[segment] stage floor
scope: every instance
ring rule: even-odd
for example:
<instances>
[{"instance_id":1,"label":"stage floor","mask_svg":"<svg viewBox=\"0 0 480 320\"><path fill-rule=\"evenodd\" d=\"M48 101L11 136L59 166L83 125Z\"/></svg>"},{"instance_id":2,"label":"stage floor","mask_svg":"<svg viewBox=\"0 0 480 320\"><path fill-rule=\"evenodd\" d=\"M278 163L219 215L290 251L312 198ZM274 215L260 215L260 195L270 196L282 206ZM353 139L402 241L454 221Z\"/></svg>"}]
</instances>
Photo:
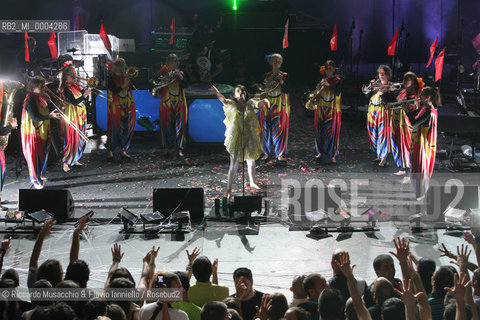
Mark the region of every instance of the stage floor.
<instances>
[{"instance_id":1,"label":"stage floor","mask_svg":"<svg viewBox=\"0 0 480 320\"><path fill-rule=\"evenodd\" d=\"M132 159L108 161L100 139L90 141L87 151L81 161L87 166L75 168L64 174L59 161L49 163L47 188L69 188L75 202L75 218L93 209L96 214L90 228L91 235L81 242L80 257L90 264L91 274L89 287L103 287L111 260L110 249L115 242L120 243L125 254L122 265L130 269L138 282L143 255L153 246L161 246L157 261L157 270L184 270L187 263L186 249L192 250L196 246L212 260L219 258L219 282L234 290L232 273L236 267L247 266L253 270L255 289L266 292L281 292L291 299L289 288L294 275L318 272L327 277L331 277L330 256L336 248L350 249L352 261L357 265L356 274L370 282L375 276L372 265L374 256L394 250L392 238L402 235L411 237L413 250L417 256L434 258L438 264L449 262L436 250L441 242L451 249L464 241L457 236L446 236L444 230L427 231L420 236L410 234L408 222L394 221L387 215L379 225L379 231L374 233L355 232L351 234L332 233L332 237L320 240L312 239L305 230L295 231L313 223L297 223L286 214L287 210L282 199L286 191L284 187L287 179L297 181L302 187L308 180L317 179L327 186L336 184L336 179L340 179L348 185L359 179L368 180L369 188L359 188L363 197L356 207L363 208L373 205L386 212L397 209L405 218L415 213L421 205L416 202L412 186L399 184L399 178L393 175L397 170L390 155L387 168L379 168L369 163L374 157L368 146L364 117L361 113L345 111L343 116L338 164L330 164L315 160L313 115L297 105L293 105L287 162L257 162L258 180L264 188L259 194L269 201L270 207L266 220L260 224L258 234L245 234L240 224L223 219L216 219L212 213L213 200L222 196L225 190L229 159L222 145L190 145L184 159L177 157L163 157L160 153L156 134L139 134L134 137L130 152ZM119 234L123 226L114 220L122 206L137 214L152 211L152 190L160 187L202 187L205 192L206 213L209 217L203 226L194 226L183 241L174 241L169 234L163 234L157 239L149 239L139 234L129 235ZM11 248L5 258L3 269L14 267L21 273L21 286L26 286L26 273L35 238L33 235L15 235ZM45 241L40 259L57 258L67 268L73 223L54 226L55 233ZM6 185L2 198L11 201L7 206L13 209L18 206L18 190L31 187L25 162L17 178L14 156L8 156ZM479 184L479 173L452 173L447 169L443 160L439 157L435 169L434 177L441 181L456 178L467 184ZM342 199L349 205L356 199L349 191L342 193ZM446 148L451 140L439 136L438 150ZM241 173L236 180L234 194L241 194ZM397 264L397 276L401 275ZM2 224L0 230L6 230Z\"/></svg>"}]
</instances>

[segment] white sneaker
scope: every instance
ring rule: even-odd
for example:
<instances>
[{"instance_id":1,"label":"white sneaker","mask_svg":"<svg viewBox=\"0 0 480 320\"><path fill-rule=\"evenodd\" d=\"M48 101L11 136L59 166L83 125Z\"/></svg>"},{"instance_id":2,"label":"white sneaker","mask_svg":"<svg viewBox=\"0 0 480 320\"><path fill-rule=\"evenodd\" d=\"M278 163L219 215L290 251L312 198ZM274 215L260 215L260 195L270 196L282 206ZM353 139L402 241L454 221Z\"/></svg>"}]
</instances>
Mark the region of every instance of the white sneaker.
<instances>
[{"instance_id":1,"label":"white sneaker","mask_svg":"<svg viewBox=\"0 0 480 320\"><path fill-rule=\"evenodd\" d=\"M35 189L39 190L44 188L44 185L39 183L35 182L33 185Z\"/></svg>"}]
</instances>

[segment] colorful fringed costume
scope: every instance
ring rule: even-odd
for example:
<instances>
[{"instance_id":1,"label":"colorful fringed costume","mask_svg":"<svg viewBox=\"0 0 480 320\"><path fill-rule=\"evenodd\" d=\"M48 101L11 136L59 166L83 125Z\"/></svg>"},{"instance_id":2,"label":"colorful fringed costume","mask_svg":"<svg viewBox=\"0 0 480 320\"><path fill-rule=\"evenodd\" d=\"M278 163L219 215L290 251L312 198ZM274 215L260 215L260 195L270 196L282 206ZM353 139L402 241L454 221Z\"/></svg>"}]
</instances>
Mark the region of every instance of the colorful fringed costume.
<instances>
[{"instance_id":1,"label":"colorful fringed costume","mask_svg":"<svg viewBox=\"0 0 480 320\"><path fill-rule=\"evenodd\" d=\"M6 165L4 149L7 146L3 145L0 145L0 193L3 192L6 170ZM5 98L6 98L6 94L4 92L4 84L0 82L0 118L1 120L2 113L5 112L4 105L6 106L7 102ZM10 124L6 127L0 127L0 136L2 136L2 138L10 133L11 129L11 128Z\"/></svg>"},{"instance_id":2,"label":"colorful fringed costume","mask_svg":"<svg viewBox=\"0 0 480 320\"><path fill-rule=\"evenodd\" d=\"M436 153L437 131L437 120L438 116L437 109L423 106L421 109L415 110L408 113L407 114L412 126L417 127L418 125L417 131L412 133L412 174L415 184L417 196L425 194L429 186L429 181L433 171L434 167Z\"/></svg>"},{"instance_id":3,"label":"colorful fringed costume","mask_svg":"<svg viewBox=\"0 0 480 320\"><path fill-rule=\"evenodd\" d=\"M87 117L86 108L84 102L85 99L82 92L77 84L68 84L61 87L61 94L63 99L68 102L65 108L64 113L70 120L81 132L86 133ZM62 129L64 140L62 161L70 166L74 166L78 162L82 155L86 145L86 142L80 136L71 126L64 122L62 122Z\"/></svg>"},{"instance_id":4,"label":"colorful fringed costume","mask_svg":"<svg viewBox=\"0 0 480 320\"><path fill-rule=\"evenodd\" d=\"M28 93L25 100L22 113L22 117L21 132L23 153L29 170L30 180L35 186L43 186L44 184L42 177L46 170L48 154L50 147L50 122L49 113L54 110L54 106L43 96L35 93Z\"/></svg>"},{"instance_id":5,"label":"colorful fringed costume","mask_svg":"<svg viewBox=\"0 0 480 320\"><path fill-rule=\"evenodd\" d=\"M338 154L339 140L341 124L341 98L340 79L336 77L325 80L330 84L330 86L318 85L311 105L315 111L314 121L315 129L315 145L317 153L324 155L330 159L336 157Z\"/></svg>"},{"instance_id":6,"label":"colorful fringed costume","mask_svg":"<svg viewBox=\"0 0 480 320\"><path fill-rule=\"evenodd\" d=\"M269 92L267 98L270 103L270 109L266 105L261 108L260 113L261 138L263 142L263 152L267 157L273 152L277 158L285 155L287 151L287 147L290 115L290 98L285 84L279 85L273 91ZM269 72L266 76L265 82L272 76L272 72ZM288 73L281 72L283 80L284 82Z\"/></svg>"},{"instance_id":7,"label":"colorful fringed costume","mask_svg":"<svg viewBox=\"0 0 480 320\"><path fill-rule=\"evenodd\" d=\"M411 168L410 152L412 128L409 120L405 115L405 110L403 109L390 110L391 132L391 150L395 163L400 170L406 170L407 168ZM416 99L418 98L417 94L407 94L406 89L402 89L399 93L396 98L397 101ZM417 105L414 103L410 103L408 112L416 109Z\"/></svg>"},{"instance_id":8,"label":"colorful fringed costume","mask_svg":"<svg viewBox=\"0 0 480 320\"><path fill-rule=\"evenodd\" d=\"M182 82L177 78L174 82L160 89L161 100L160 105L160 124L161 146L164 148L171 148L175 145L178 150L183 150L185 147L187 120L187 105ZM165 76L169 71L168 67L164 66L157 72L161 76Z\"/></svg>"},{"instance_id":9,"label":"colorful fringed costume","mask_svg":"<svg viewBox=\"0 0 480 320\"><path fill-rule=\"evenodd\" d=\"M389 113L381 98L381 92L376 91L370 99L367 118L367 127L370 146L376 154L378 158L382 159L387 156L390 146L390 140L391 130L390 126Z\"/></svg>"},{"instance_id":10,"label":"colorful fringed costume","mask_svg":"<svg viewBox=\"0 0 480 320\"><path fill-rule=\"evenodd\" d=\"M259 137L260 131L260 127L254 107L255 107L255 102L251 99L245 104L245 112L243 113L242 107L234 100L227 99L223 107L225 115L224 123L226 127L224 144L228 152L233 159L239 162L246 160L256 160L263 152L262 145Z\"/></svg>"},{"instance_id":11,"label":"colorful fringed costume","mask_svg":"<svg viewBox=\"0 0 480 320\"><path fill-rule=\"evenodd\" d=\"M108 97L110 101L108 102L107 137L107 150L116 153L125 152L129 148L135 127L136 113L135 104L130 86L124 90L122 87L123 83L128 80L124 77L111 76L108 81Z\"/></svg>"}]
</instances>

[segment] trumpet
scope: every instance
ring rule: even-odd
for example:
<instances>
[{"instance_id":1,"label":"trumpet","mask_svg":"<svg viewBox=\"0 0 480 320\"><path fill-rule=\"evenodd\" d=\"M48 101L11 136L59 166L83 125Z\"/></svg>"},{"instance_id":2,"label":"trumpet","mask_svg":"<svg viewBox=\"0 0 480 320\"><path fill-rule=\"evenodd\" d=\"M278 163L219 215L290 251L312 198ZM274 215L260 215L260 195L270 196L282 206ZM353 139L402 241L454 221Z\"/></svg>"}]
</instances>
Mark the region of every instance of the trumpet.
<instances>
[{"instance_id":1,"label":"trumpet","mask_svg":"<svg viewBox=\"0 0 480 320\"><path fill-rule=\"evenodd\" d=\"M87 136L79 129L61 109L62 108L58 107L50 98L50 101L62 118L80 137L80 138L86 142L90 141L89 140ZM45 90L53 97L62 104L68 104L68 102L61 98L50 90L48 87L45 87Z\"/></svg>"},{"instance_id":2,"label":"trumpet","mask_svg":"<svg viewBox=\"0 0 480 320\"><path fill-rule=\"evenodd\" d=\"M374 91L385 90L399 90L399 89L403 88L403 83L395 83L383 84L379 83L379 80L375 80L377 81L362 86L362 91L364 94L368 94Z\"/></svg>"},{"instance_id":3,"label":"trumpet","mask_svg":"<svg viewBox=\"0 0 480 320\"><path fill-rule=\"evenodd\" d=\"M96 77L84 78L76 76L77 79L85 82L87 86L88 87L98 95L98 96L107 100L110 102L113 100L105 95L102 91L97 88L99 81Z\"/></svg>"},{"instance_id":4,"label":"trumpet","mask_svg":"<svg viewBox=\"0 0 480 320\"><path fill-rule=\"evenodd\" d=\"M390 102L386 104L386 106L391 108L391 110L396 110L401 109L403 108L403 104L412 104L421 100L418 98L415 98L411 99L403 100L395 102Z\"/></svg>"}]
</instances>

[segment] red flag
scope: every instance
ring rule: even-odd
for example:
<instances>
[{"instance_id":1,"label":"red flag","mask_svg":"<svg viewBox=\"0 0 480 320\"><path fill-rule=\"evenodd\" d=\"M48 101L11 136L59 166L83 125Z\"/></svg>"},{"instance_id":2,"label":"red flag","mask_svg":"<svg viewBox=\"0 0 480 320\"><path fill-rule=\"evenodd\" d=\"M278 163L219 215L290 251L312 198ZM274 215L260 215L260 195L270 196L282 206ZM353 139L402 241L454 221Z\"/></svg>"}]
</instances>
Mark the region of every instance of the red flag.
<instances>
[{"instance_id":1,"label":"red flag","mask_svg":"<svg viewBox=\"0 0 480 320\"><path fill-rule=\"evenodd\" d=\"M52 59L54 59L58 57L58 53L56 43L56 36L55 32L52 31L52 32L49 38L48 43L48 44L50 51Z\"/></svg>"},{"instance_id":2,"label":"red flag","mask_svg":"<svg viewBox=\"0 0 480 320\"><path fill-rule=\"evenodd\" d=\"M388 55L393 56L395 55L395 51L398 37L399 33L399 29L398 28L394 35L392 39L389 44L388 49Z\"/></svg>"},{"instance_id":3,"label":"red flag","mask_svg":"<svg viewBox=\"0 0 480 320\"><path fill-rule=\"evenodd\" d=\"M337 24L335 24L332 36L330 42L331 51L337 51L338 48L337 47L338 38L337 37Z\"/></svg>"},{"instance_id":4,"label":"red flag","mask_svg":"<svg viewBox=\"0 0 480 320\"><path fill-rule=\"evenodd\" d=\"M172 32L171 35L169 42L170 45L173 45L175 41L175 18L173 18L170 26L171 32Z\"/></svg>"},{"instance_id":5,"label":"red flag","mask_svg":"<svg viewBox=\"0 0 480 320\"><path fill-rule=\"evenodd\" d=\"M445 47L439 54L436 59L435 62L435 82L439 81L440 80L442 76L443 66L444 61Z\"/></svg>"},{"instance_id":6,"label":"red flag","mask_svg":"<svg viewBox=\"0 0 480 320\"><path fill-rule=\"evenodd\" d=\"M287 21L285 25L284 37L283 38L282 45L283 49L286 49L287 48L289 44L288 43L288 31L289 19L287 19Z\"/></svg>"},{"instance_id":7,"label":"red flag","mask_svg":"<svg viewBox=\"0 0 480 320\"><path fill-rule=\"evenodd\" d=\"M428 62L426 66L428 68L432 61L435 51L437 44L438 36L434 41L432 45L430 47L430 57Z\"/></svg>"},{"instance_id":8,"label":"red flag","mask_svg":"<svg viewBox=\"0 0 480 320\"><path fill-rule=\"evenodd\" d=\"M24 39L25 53L25 62L30 62L30 58L28 44L27 38L28 40L28 35L26 31L24 35L25 41Z\"/></svg>"},{"instance_id":9,"label":"red flag","mask_svg":"<svg viewBox=\"0 0 480 320\"><path fill-rule=\"evenodd\" d=\"M102 22L100 29L100 36L103 42L106 49L109 50L112 48L107 33L104 27Z\"/></svg>"}]
</instances>

